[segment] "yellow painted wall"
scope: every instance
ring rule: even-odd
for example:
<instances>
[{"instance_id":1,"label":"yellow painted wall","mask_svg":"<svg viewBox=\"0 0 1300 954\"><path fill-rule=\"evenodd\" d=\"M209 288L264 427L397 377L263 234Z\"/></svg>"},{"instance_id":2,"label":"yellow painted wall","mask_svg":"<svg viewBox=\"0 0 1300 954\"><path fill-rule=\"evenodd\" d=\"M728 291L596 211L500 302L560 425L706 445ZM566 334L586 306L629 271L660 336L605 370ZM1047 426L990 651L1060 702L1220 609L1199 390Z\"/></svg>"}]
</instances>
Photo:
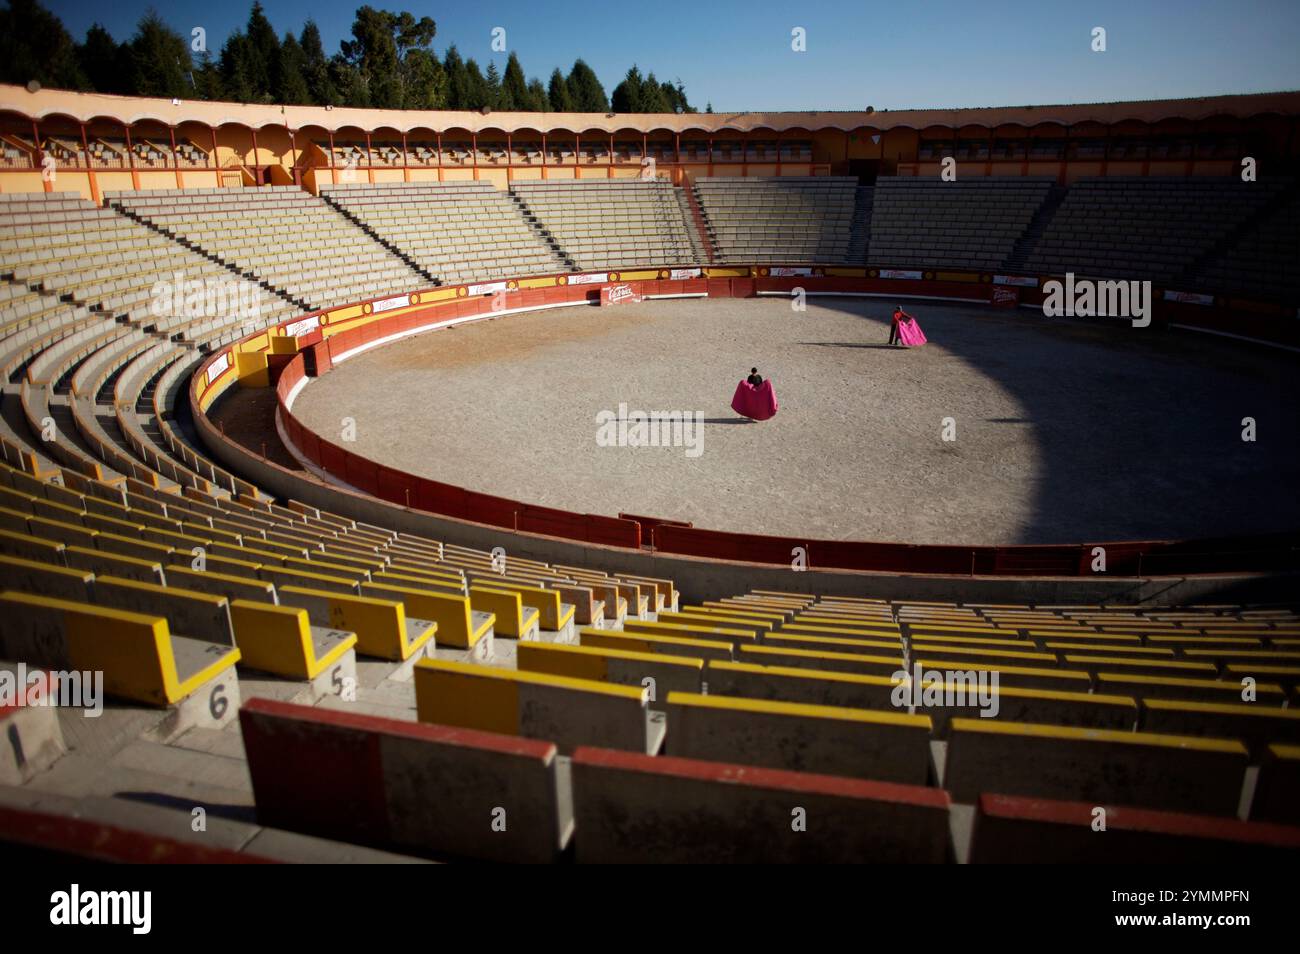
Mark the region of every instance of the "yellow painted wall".
<instances>
[{"instance_id":1,"label":"yellow painted wall","mask_svg":"<svg viewBox=\"0 0 1300 954\"><path fill-rule=\"evenodd\" d=\"M161 189L176 188L176 177L174 171L155 171L137 171L141 189Z\"/></svg>"},{"instance_id":2,"label":"yellow painted wall","mask_svg":"<svg viewBox=\"0 0 1300 954\"><path fill-rule=\"evenodd\" d=\"M51 183L53 192L61 192L76 193L87 200L92 198L88 173L76 172L62 172L57 174L56 179Z\"/></svg>"},{"instance_id":3,"label":"yellow painted wall","mask_svg":"<svg viewBox=\"0 0 1300 954\"><path fill-rule=\"evenodd\" d=\"M216 172L207 170L183 170L182 175L185 188L215 188L218 184L218 177Z\"/></svg>"},{"instance_id":4,"label":"yellow painted wall","mask_svg":"<svg viewBox=\"0 0 1300 954\"><path fill-rule=\"evenodd\" d=\"M20 193L43 192L44 188L41 171L37 170L23 171L6 172L0 176L0 191L7 193Z\"/></svg>"},{"instance_id":5,"label":"yellow painted wall","mask_svg":"<svg viewBox=\"0 0 1300 954\"><path fill-rule=\"evenodd\" d=\"M111 191L128 191L134 189L131 173L127 171L106 171L96 170L96 178L101 194Z\"/></svg>"}]
</instances>

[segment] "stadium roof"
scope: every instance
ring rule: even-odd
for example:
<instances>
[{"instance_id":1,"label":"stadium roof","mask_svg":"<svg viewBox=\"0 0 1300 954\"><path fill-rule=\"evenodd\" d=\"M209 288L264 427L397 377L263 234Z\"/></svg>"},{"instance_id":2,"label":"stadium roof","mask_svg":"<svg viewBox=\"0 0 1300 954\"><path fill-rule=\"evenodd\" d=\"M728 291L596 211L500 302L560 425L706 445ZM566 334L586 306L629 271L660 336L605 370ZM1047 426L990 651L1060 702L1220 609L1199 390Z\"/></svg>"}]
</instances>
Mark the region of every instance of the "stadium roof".
<instances>
[{"instance_id":1,"label":"stadium roof","mask_svg":"<svg viewBox=\"0 0 1300 954\"><path fill-rule=\"evenodd\" d=\"M235 124L258 128L274 125L293 128L318 127L335 133L343 128L413 130L573 131L704 132L767 130L872 129L1020 125L1140 122L1147 123L1178 119L1193 121L1219 117L1243 119L1268 114L1300 116L1300 91L1109 103L1012 106L946 109L666 114L560 113L393 110L339 107L262 105L134 97L44 89L30 93L25 87L0 84L0 111L16 112L28 118L66 117L83 122L108 119L129 124L151 121L174 125L191 121L214 127Z\"/></svg>"}]
</instances>

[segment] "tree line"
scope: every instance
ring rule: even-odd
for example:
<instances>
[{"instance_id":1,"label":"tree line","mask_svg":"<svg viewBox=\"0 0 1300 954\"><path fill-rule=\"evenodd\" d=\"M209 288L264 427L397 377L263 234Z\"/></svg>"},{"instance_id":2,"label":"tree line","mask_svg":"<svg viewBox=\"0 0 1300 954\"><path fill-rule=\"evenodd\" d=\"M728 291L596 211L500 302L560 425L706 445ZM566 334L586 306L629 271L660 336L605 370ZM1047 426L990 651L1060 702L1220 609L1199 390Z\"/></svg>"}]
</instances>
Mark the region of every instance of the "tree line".
<instances>
[{"instance_id":1,"label":"tree line","mask_svg":"<svg viewBox=\"0 0 1300 954\"><path fill-rule=\"evenodd\" d=\"M94 24L77 43L58 17L35 0L10 0L0 12L0 81L22 85L34 80L43 86L128 95L266 104L323 105L371 108L610 112L694 112L682 83L662 81L634 65L609 95L591 68L579 58L567 73L554 68L547 83L526 76L516 54L510 52L502 72L493 60L484 68L473 58L464 58L452 44L441 59L432 48L437 26L431 17L379 10L367 5L357 8L350 35L332 55L326 53L318 26L308 18L298 34L277 35L260 2L254 1L245 28L229 35L216 55L206 48L206 36L178 34L152 9L142 17L130 39L118 43L101 24Z\"/></svg>"}]
</instances>

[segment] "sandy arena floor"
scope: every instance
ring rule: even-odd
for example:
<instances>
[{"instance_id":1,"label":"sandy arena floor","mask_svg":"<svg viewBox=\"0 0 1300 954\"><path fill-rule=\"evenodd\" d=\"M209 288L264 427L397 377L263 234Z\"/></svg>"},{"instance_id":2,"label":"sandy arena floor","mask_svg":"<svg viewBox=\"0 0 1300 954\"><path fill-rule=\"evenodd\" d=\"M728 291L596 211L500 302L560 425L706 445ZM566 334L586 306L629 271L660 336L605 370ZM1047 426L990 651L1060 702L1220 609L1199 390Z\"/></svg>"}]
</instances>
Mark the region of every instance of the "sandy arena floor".
<instances>
[{"instance_id":1,"label":"sandy arena floor","mask_svg":"<svg viewBox=\"0 0 1300 954\"><path fill-rule=\"evenodd\" d=\"M355 451L401 470L536 504L613 515L620 511L693 521L696 526L760 533L931 543L1039 543L1107 539L1209 536L1300 527L1300 362L1294 354L1268 351L1219 337L1043 319L1037 313L918 302L908 305L933 343L916 350L887 348L889 302L822 298L797 314L786 300L671 300L605 309L560 309L478 322L396 343L350 360L303 390L293 410L307 426L338 441L345 417L356 419ZM617 412L621 403L631 411L699 411L705 419L698 458L682 447L599 446L597 412ZM728 406L737 382L755 365L774 382L781 410L762 424L738 419ZM1257 441L1242 441L1242 418L1257 420ZM956 440L942 441L943 418L953 418Z\"/></svg>"}]
</instances>

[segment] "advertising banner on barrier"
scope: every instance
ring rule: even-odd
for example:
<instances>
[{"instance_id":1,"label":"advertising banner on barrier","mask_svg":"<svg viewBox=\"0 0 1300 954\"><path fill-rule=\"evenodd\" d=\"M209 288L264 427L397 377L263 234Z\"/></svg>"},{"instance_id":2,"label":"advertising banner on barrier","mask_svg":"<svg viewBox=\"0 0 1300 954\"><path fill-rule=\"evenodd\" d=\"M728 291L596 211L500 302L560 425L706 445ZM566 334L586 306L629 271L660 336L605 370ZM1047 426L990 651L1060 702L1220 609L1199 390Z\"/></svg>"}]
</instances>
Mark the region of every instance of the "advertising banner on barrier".
<instances>
[{"instance_id":1,"label":"advertising banner on barrier","mask_svg":"<svg viewBox=\"0 0 1300 954\"><path fill-rule=\"evenodd\" d=\"M1214 304L1214 296L1205 294L1166 290L1163 296L1165 301L1173 301L1183 303L1189 303L1209 306Z\"/></svg>"},{"instance_id":2,"label":"advertising banner on barrier","mask_svg":"<svg viewBox=\"0 0 1300 954\"><path fill-rule=\"evenodd\" d=\"M637 303L641 302L643 296L637 293L628 282L606 286L601 289L600 303L601 307L618 304Z\"/></svg>"},{"instance_id":3,"label":"advertising banner on barrier","mask_svg":"<svg viewBox=\"0 0 1300 954\"><path fill-rule=\"evenodd\" d=\"M994 306L1003 307L1016 307L1019 303L1019 292L1016 288L1012 288L996 286L992 288L991 302Z\"/></svg>"},{"instance_id":4,"label":"advertising banner on barrier","mask_svg":"<svg viewBox=\"0 0 1300 954\"><path fill-rule=\"evenodd\" d=\"M670 270L669 277L670 280L687 280L701 277L702 273L702 268L694 267L696 268L675 268Z\"/></svg>"},{"instance_id":5,"label":"advertising banner on barrier","mask_svg":"<svg viewBox=\"0 0 1300 954\"><path fill-rule=\"evenodd\" d=\"M922 280L924 276L922 271L887 269L881 269L879 273L881 279Z\"/></svg>"},{"instance_id":6,"label":"advertising banner on barrier","mask_svg":"<svg viewBox=\"0 0 1300 954\"><path fill-rule=\"evenodd\" d=\"M812 275L813 271L811 267L790 267L778 266L770 268L770 275L773 277L785 277L808 276Z\"/></svg>"},{"instance_id":7,"label":"advertising banner on barrier","mask_svg":"<svg viewBox=\"0 0 1300 954\"><path fill-rule=\"evenodd\" d=\"M508 291L508 283L504 281L474 284L467 286L467 295L472 296L490 294L494 294L498 292Z\"/></svg>"},{"instance_id":8,"label":"advertising banner on barrier","mask_svg":"<svg viewBox=\"0 0 1300 954\"><path fill-rule=\"evenodd\" d=\"M286 336L297 337L306 335L316 330L320 327L320 320L319 316L311 316L284 326L283 330Z\"/></svg>"},{"instance_id":9,"label":"advertising banner on barrier","mask_svg":"<svg viewBox=\"0 0 1300 954\"><path fill-rule=\"evenodd\" d=\"M571 285L594 284L602 284L608 280L608 273L599 273L597 274L589 274L571 275L567 277L567 283Z\"/></svg>"},{"instance_id":10,"label":"advertising banner on barrier","mask_svg":"<svg viewBox=\"0 0 1300 954\"><path fill-rule=\"evenodd\" d=\"M400 308L407 307L410 303L410 295L404 295L373 302L371 306L372 313L379 313Z\"/></svg>"},{"instance_id":11,"label":"advertising banner on barrier","mask_svg":"<svg viewBox=\"0 0 1300 954\"><path fill-rule=\"evenodd\" d=\"M1024 287L1038 287L1038 279L1033 277L1019 276L994 275L992 279L993 284L998 285Z\"/></svg>"},{"instance_id":12,"label":"advertising banner on barrier","mask_svg":"<svg viewBox=\"0 0 1300 954\"><path fill-rule=\"evenodd\" d=\"M230 364L229 352L223 352L213 361L208 370L208 378L209 382L215 381L219 376L227 370Z\"/></svg>"}]
</instances>

